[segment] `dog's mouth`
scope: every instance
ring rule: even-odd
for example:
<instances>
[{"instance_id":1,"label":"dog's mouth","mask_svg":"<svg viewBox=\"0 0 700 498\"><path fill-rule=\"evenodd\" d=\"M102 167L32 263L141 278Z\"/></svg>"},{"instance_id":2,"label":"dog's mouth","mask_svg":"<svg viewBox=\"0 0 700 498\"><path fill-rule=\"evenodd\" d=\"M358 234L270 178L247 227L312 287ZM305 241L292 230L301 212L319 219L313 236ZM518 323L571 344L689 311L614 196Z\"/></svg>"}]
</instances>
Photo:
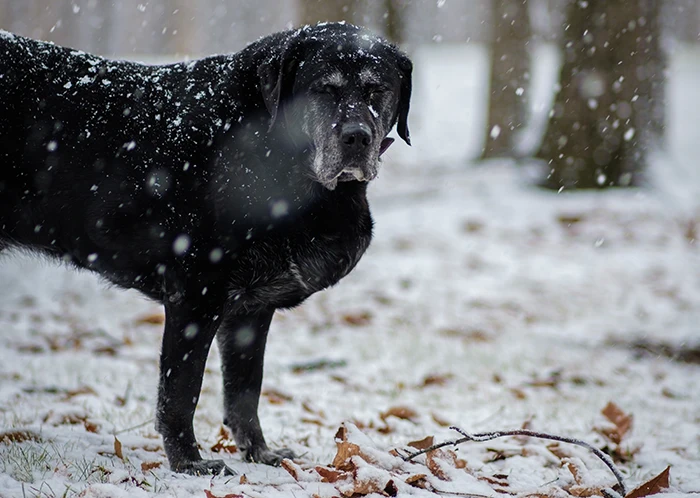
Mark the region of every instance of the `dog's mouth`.
<instances>
[{"instance_id":1,"label":"dog's mouth","mask_svg":"<svg viewBox=\"0 0 700 498\"><path fill-rule=\"evenodd\" d=\"M377 175L376 162L374 165L366 164L358 164L347 167L343 169L332 178L326 180L319 178L320 183L329 190L334 190L339 182L348 182L353 181L368 182L374 179ZM381 157L396 140L388 137L382 140L377 156L378 161L381 161ZM311 149L315 152L316 148Z\"/></svg>"}]
</instances>

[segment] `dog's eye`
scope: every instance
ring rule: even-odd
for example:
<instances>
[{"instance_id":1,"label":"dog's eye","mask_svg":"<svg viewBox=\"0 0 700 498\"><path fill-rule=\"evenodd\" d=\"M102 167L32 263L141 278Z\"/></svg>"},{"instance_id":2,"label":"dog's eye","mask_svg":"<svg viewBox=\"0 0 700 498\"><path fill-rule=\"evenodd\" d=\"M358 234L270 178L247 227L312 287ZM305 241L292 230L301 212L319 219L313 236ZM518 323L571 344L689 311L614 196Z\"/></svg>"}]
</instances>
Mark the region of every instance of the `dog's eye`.
<instances>
[{"instance_id":1,"label":"dog's eye","mask_svg":"<svg viewBox=\"0 0 700 498\"><path fill-rule=\"evenodd\" d=\"M366 89L365 94L368 99L370 99L381 95L385 93L386 93L387 89L383 87L378 86L376 87L370 87Z\"/></svg>"},{"instance_id":2,"label":"dog's eye","mask_svg":"<svg viewBox=\"0 0 700 498\"><path fill-rule=\"evenodd\" d=\"M319 88L319 93L328 94L328 95L337 96L339 93L339 88L335 86L330 84L326 84Z\"/></svg>"}]
</instances>

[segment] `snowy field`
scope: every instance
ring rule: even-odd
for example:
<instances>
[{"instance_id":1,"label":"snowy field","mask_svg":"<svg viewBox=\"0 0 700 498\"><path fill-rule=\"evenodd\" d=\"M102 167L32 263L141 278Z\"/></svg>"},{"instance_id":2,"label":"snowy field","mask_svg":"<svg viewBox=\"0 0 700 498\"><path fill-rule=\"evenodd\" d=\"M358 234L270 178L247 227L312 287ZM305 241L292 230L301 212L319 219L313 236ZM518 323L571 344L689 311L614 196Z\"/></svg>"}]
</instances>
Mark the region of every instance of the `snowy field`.
<instances>
[{"instance_id":1,"label":"snowy field","mask_svg":"<svg viewBox=\"0 0 700 498\"><path fill-rule=\"evenodd\" d=\"M616 483L604 464L583 448L528 438L505 438L483 443L468 443L406 463L389 451L433 435L435 443L456 437L450 423L472 432L523 428L583 439L612 454L630 490L670 466L670 490L677 496L700 492L700 358L700 169L697 162L700 133L700 52L680 49L674 57L669 85L669 149L654 160L650 189L560 194L529 188L522 170L507 161L476 165L466 160L481 148L487 57L477 46L458 51L444 47L416 52L415 96L411 120L414 148L395 144L371 193L377 237L355 271L334 288L316 295L300 308L276 315L268 346L261 418L270 445L291 447L300 457L282 469L244 463L222 433L220 361L214 344L194 425L204 458L224 458L239 474L233 477L189 477L169 472L160 439L153 427L162 309L135 294L109 287L89 273L79 273L16 253L0 257L0 497L232 497L431 496L572 496L589 496ZM610 422L600 411L611 401L632 418ZM345 442L335 434L345 424Z\"/></svg>"}]
</instances>

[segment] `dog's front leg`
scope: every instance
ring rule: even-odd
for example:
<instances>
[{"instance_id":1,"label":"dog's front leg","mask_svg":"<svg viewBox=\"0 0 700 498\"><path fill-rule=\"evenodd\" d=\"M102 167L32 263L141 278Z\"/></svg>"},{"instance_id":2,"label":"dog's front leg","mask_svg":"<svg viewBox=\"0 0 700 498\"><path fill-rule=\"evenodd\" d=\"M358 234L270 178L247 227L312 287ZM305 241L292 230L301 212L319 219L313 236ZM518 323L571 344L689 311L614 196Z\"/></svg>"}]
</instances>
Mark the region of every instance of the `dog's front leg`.
<instances>
[{"instance_id":1,"label":"dog's front leg","mask_svg":"<svg viewBox=\"0 0 700 498\"><path fill-rule=\"evenodd\" d=\"M217 335L222 362L224 388L224 423L231 428L238 445L248 460L269 465L277 465L285 458L294 458L294 453L289 449L270 450L265 441L258 417L258 406L263 374L263 363L266 340L274 309L261 311L255 314L227 316Z\"/></svg>"},{"instance_id":2,"label":"dog's front leg","mask_svg":"<svg viewBox=\"0 0 700 498\"><path fill-rule=\"evenodd\" d=\"M184 299L176 304L166 304L166 321L161 356L156 429L162 434L166 454L172 470L195 475L206 474L217 474L223 471L227 474L233 474L232 470L227 467L222 460L203 460L198 450L193 428L193 418L201 387L206 361L211 344L221 320L211 306L193 306Z\"/></svg>"}]
</instances>

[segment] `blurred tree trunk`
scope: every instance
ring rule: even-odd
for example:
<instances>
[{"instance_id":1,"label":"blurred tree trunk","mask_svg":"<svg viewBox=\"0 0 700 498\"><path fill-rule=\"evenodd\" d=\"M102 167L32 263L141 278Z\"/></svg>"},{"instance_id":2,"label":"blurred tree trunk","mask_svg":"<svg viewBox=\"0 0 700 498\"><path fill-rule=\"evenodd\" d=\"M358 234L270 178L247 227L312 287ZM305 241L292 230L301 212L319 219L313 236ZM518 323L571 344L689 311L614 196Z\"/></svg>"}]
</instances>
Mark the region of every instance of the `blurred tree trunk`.
<instances>
[{"instance_id":1,"label":"blurred tree trunk","mask_svg":"<svg viewBox=\"0 0 700 498\"><path fill-rule=\"evenodd\" d=\"M567 25L563 36L564 60L560 75L560 86L541 148L537 155L548 162L549 174L542 184L549 188L601 188L611 186L637 185L646 165L648 148L656 142L656 134L663 129L663 76L664 58L660 43L659 0L627 0L623 1L595 0L577 1L568 4Z\"/></svg>"},{"instance_id":2,"label":"blurred tree trunk","mask_svg":"<svg viewBox=\"0 0 700 498\"><path fill-rule=\"evenodd\" d=\"M527 0L492 0L492 26L490 85L490 95L486 144L481 158L515 156L515 139L517 132L527 121L529 112L527 95L530 66L529 45L532 33L529 17Z\"/></svg>"},{"instance_id":3,"label":"blurred tree trunk","mask_svg":"<svg viewBox=\"0 0 700 498\"><path fill-rule=\"evenodd\" d=\"M359 12L359 0L300 0L300 16L302 24L306 24L313 25L319 22L336 21L346 21L352 23Z\"/></svg>"}]
</instances>

